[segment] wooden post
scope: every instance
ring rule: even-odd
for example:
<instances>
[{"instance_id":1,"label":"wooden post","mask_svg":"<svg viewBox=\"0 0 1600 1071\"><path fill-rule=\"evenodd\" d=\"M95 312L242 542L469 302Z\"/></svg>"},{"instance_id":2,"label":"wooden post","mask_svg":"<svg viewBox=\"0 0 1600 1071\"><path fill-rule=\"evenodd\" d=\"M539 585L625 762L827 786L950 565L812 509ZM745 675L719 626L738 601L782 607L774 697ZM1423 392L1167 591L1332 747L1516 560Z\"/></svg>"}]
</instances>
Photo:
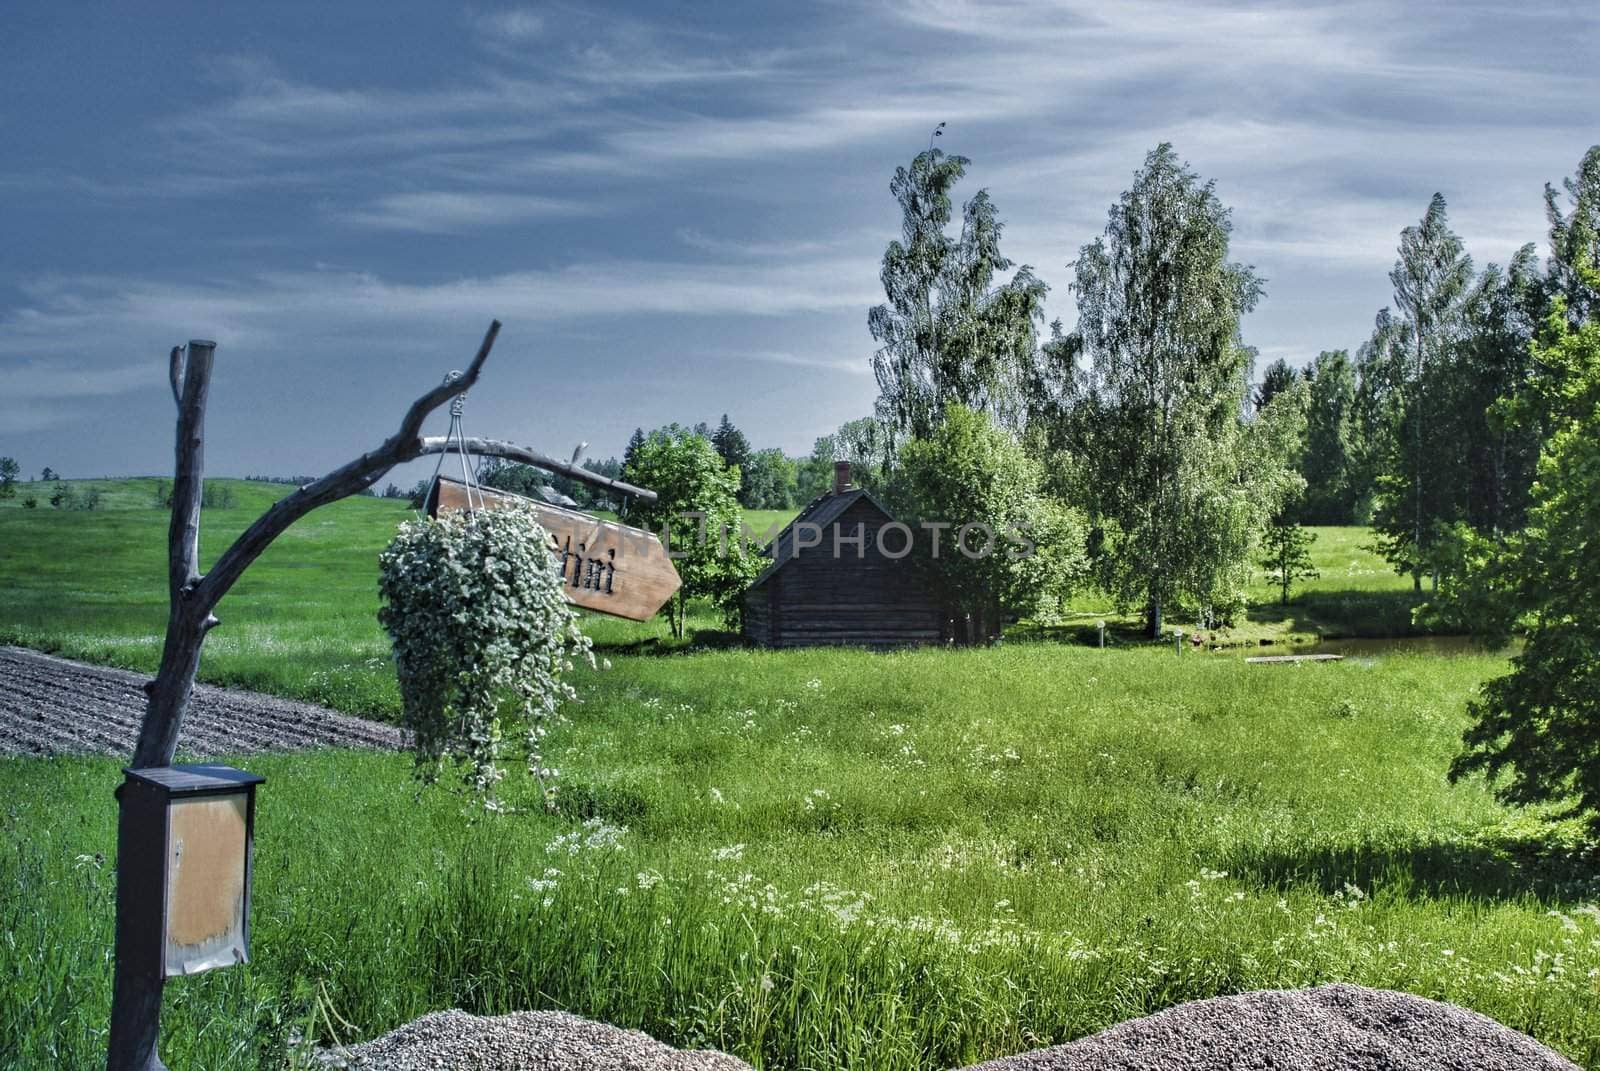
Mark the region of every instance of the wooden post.
<instances>
[{"instance_id":1,"label":"wooden post","mask_svg":"<svg viewBox=\"0 0 1600 1071\"><path fill-rule=\"evenodd\" d=\"M377 482L395 465L450 448L448 439L423 439L420 428L432 411L476 383L502 324L492 322L467 372L424 393L407 410L396 433L374 449L289 494L267 509L217 560L209 573L199 573L199 538L204 472L204 420L216 343L197 339L170 352L169 378L178 413L168 560L170 613L158 676L146 685L147 705L133 759L133 767L154 768L171 766L207 634L220 623L212 611L242 573L280 534L313 509L359 493ZM150 847L148 830L133 799L119 787L116 936L111 1017L106 1064L108 1071L166 1071L156 1052L164 977L147 967L161 956L148 954L148 942L161 940L147 924L148 906L137 901L139 869L165 850ZM631 487L512 444L494 440L470 440L472 452L532 461L578 480L655 501L655 492Z\"/></svg>"},{"instance_id":2,"label":"wooden post","mask_svg":"<svg viewBox=\"0 0 1600 1071\"><path fill-rule=\"evenodd\" d=\"M210 340L191 340L186 361L182 347L170 351L169 374L178 413L168 555L169 621L159 674L146 686L147 708L133 762L134 767L169 765L176 748L177 736L192 689L205 633L217 622L206 605L196 617L197 602L192 597L198 574L198 544L203 488L204 417L215 346ZM117 895L112 1009L108 1042L108 1071L165 1071L157 1051L164 975L160 968L160 930L150 925L152 905L141 903L138 894L161 886L146 871L162 863L166 845L151 843L155 826L126 783L118 787Z\"/></svg>"}]
</instances>

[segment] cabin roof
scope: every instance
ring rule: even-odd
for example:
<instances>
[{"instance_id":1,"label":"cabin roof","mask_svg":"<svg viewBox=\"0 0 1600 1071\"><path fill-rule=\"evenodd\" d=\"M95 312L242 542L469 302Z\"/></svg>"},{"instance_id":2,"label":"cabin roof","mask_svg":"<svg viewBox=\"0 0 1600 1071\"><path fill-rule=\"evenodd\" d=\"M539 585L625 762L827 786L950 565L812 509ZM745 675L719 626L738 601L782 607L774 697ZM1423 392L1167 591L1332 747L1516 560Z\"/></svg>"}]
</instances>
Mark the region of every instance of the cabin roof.
<instances>
[{"instance_id":1,"label":"cabin roof","mask_svg":"<svg viewBox=\"0 0 1600 1071\"><path fill-rule=\"evenodd\" d=\"M786 564L794 559L793 545L795 536L794 530L801 522L824 527L834 522L856 503L864 499L889 520L894 520L893 514L865 488L853 488L840 493L828 492L811 501L774 539L765 551L773 560L749 586L749 590L759 587Z\"/></svg>"},{"instance_id":2,"label":"cabin roof","mask_svg":"<svg viewBox=\"0 0 1600 1071\"><path fill-rule=\"evenodd\" d=\"M579 504L576 500L569 496L559 492L550 486L541 484L533 488L540 499L549 504L571 509L578 508Z\"/></svg>"}]
</instances>

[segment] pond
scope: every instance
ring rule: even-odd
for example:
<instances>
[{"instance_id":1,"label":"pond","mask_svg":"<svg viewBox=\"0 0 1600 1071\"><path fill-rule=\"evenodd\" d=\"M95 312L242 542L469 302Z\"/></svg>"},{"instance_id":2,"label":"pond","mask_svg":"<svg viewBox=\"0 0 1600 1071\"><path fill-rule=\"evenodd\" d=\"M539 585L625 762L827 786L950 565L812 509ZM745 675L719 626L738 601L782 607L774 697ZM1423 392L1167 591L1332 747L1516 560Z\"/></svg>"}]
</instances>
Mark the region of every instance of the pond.
<instances>
[{"instance_id":1,"label":"pond","mask_svg":"<svg viewBox=\"0 0 1600 1071\"><path fill-rule=\"evenodd\" d=\"M1306 644L1279 644L1256 648L1222 648L1219 653L1255 655L1342 655L1350 657L1374 657L1397 654L1416 654L1446 657L1467 655L1514 654L1516 648L1508 648L1498 652L1489 650L1474 643L1470 637L1455 635L1415 635L1398 637L1328 639Z\"/></svg>"}]
</instances>

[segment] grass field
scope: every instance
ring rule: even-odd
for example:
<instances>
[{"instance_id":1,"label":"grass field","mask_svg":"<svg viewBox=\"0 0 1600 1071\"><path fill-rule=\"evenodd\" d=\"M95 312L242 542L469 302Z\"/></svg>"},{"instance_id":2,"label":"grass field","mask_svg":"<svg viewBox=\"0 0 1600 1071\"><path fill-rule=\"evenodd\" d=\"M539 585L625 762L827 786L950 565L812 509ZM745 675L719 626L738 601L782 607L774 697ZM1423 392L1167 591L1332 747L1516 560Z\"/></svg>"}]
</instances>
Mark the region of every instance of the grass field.
<instances>
[{"instance_id":1,"label":"grass field","mask_svg":"<svg viewBox=\"0 0 1600 1071\"><path fill-rule=\"evenodd\" d=\"M400 709L385 637L376 622L376 558L400 521L413 515L403 502L356 497L312 513L279 539L251 569L218 608L224 624L208 640L200 679L315 701L349 713L392 719ZM81 492L99 488L103 506L92 513L20 508L20 496L0 505L0 581L8 595L0 607L0 640L130 669L155 670L165 621L165 511L151 507L156 480L70 481ZM1312 551L1322 579L1310 582L1288 607L1280 607L1264 575L1253 589L1250 621L1231 631L1230 643L1291 642L1325 636L1390 636L1410 633L1410 584L1364 547L1371 537L1365 529L1323 528ZM228 480L234 507L204 512L201 558L207 563L289 486ZM586 625L600 650L620 654L677 650L663 619L639 624L589 614ZM1085 642L1092 620L1107 617L1120 643L1142 642L1135 617L1116 615L1106 599L1088 591L1073 601L1076 625L1042 631L1045 638ZM719 616L709 606L695 606L689 623L702 642L726 642ZM746 524L759 532L792 516L780 511L750 511ZM24 485L23 492L47 496L46 485Z\"/></svg>"},{"instance_id":2,"label":"grass field","mask_svg":"<svg viewBox=\"0 0 1600 1071\"><path fill-rule=\"evenodd\" d=\"M328 752L241 760L270 779L260 795L252 964L169 985L164 1054L173 1069L282 1067L295 1035L367 1037L441 1006L488 1012L551 1006L650 1032L676 1045L717 1045L768 1069L938 1069L1067 1039L1183 1000L1257 988L1349 980L1461 1003L1525 1031L1600 1071L1600 880L1574 829L1497 806L1481 783L1446 784L1471 693L1507 663L1497 656L1356 658L1336 665L1251 666L1235 655L1178 658L1162 647L1101 652L1078 644L1014 643L988 650L754 652L673 646L661 626L593 619L614 668L578 676L582 696L551 738L563 813L490 816L442 788L418 792L404 756ZM108 998L116 760L0 760L0 1067L91 1067L100 1061ZM312 515L276 544L223 604L201 675L386 717L398 707L384 639L375 623L374 558L407 509L394 502L358 498ZM0 509L0 639L147 670L155 665L162 622L164 515L133 482L93 513ZM1323 576L1278 624L1339 620L1354 607L1408 605L1408 584L1359 548L1365 533L1332 528L1315 546ZM283 487L239 485L236 509L207 513L205 545L211 555Z\"/></svg>"},{"instance_id":3,"label":"grass field","mask_svg":"<svg viewBox=\"0 0 1600 1071\"><path fill-rule=\"evenodd\" d=\"M940 1068L1072 1037L1193 997L1338 979L1410 991L1476 1008L1600 1068L1600 920L1593 864L1567 854L1562 837L1495 805L1479 784L1444 785L1467 695L1500 659L1401 657L1324 666L1252 667L1233 657L1178 660L1162 652L1015 646L1001 650L902 654L706 652L692 657L625 659L584 681L585 699L555 735L566 813L486 817L446 791L415 792L404 757L335 753L247 760L270 780L261 793L253 965L170 985L167 1057L175 1068L252 1068L277 1058L319 991L364 1036L446 1005L484 1012L559 1006L688 1045L716 1044L768 1068ZM95 857L111 855L116 761L16 760L2 763L1 926L9 947L0 987L0 1065L92 1066L105 1017L112 875Z\"/></svg>"}]
</instances>

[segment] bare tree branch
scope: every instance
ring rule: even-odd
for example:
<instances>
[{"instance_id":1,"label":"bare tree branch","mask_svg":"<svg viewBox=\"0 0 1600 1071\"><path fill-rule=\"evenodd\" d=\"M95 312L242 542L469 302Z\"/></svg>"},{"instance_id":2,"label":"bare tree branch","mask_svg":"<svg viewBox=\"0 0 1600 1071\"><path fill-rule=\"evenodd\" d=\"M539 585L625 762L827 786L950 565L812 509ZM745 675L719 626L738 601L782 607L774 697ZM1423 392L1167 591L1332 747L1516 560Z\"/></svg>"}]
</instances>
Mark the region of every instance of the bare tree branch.
<instances>
[{"instance_id":1,"label":"bare tree branch","mask_svg":"<svg viewBox=\"0 0 1600 1071\"><path fill-rule=\"evenodd\" d=\"M477 382L483 366L496 339L501 326L500 320L493 320L473 360L464 374L459 378L450 380L432 389L414 402L406 414L396 435L385 443L385 447L399 439L414 439L419 436L423 422L432 411L449 399L466 391Z\"/></svg>"},{"instance_id":2,"label":"bare tree branch","mask_svg":"<svg viewBox=\"0 0 1600 1071\"><path fill-rule=\"evenodd\" d=\"M466 438L463 445L467 453L515 460L560 474L595 487L638 498L646 503L656 502L656 493L592 471L571 463L556 459L542 453L505 440L478 438ZM426 437L421 440L420 455L443 453L456 447L446 437Z\"/></svg>"},{"instance_id":3,"label":"bare tree branch","mask_svg":"<svg viewBox=\"0 0 1600 1071\"><path fill-rule=\"evenodd\" d=\"M475 384L502 325L496 319L491 325L464 376L436 386L417 399L407 411L398 431L381 445L276 502L234 542L199 583L195 595L209 612L264 549L294 522L315 508L363 491L381 479L393 466L421 456L423 441L419 436L422 424L432 411Z\"/></svg>"},{"instance_id":4,"label":"bare tree branch","mask_svg":"<svg viewBox=\"0 0 1600 1071\"><path fill-rule=\"evenodd\" d=\"M182 392L180 382L183 377L183 346L174 346L171 351L169 358L169 381L175 402L178 406L182 407Z\"/></svg>"}]
</instances>

